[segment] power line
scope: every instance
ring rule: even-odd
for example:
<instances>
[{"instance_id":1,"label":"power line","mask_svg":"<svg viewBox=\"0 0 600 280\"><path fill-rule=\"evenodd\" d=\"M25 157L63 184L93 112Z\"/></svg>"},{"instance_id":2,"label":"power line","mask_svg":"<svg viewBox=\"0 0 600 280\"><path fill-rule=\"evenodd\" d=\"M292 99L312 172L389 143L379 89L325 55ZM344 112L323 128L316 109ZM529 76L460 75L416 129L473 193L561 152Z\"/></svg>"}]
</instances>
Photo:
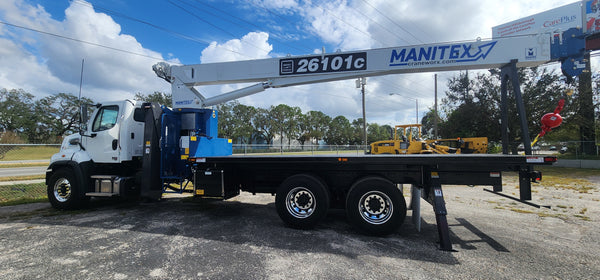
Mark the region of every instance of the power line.
<instances>
[{"instance_id":1,"label":"power line","mask_svg":"<svg viewBox=\"0 0 600 280\"><path fill-rule=\"evenodd\" d=\"M368 37L377 42L383 46L384 44L380 41L374 38L368 33L364 31L363 31L351 24L342 19L326 9L320 6L314 6L320 9L324 12L329 14L335 18L336 19L342 22L351 27L357 31Z\"/></svg>"},{"instance_id":2,"label":"power line","mask_svg":"<svg viewBox=\"0 0 600 280\"><path fill-rule=\"evenodd\" d=\"M197 38L189 36L179 32L156 25L147 21L132 17L110 9L101 6L95 5L94 6L84 1L78 0L73 0L74 3L91 7L95 9L100 10L113 15L127 19L133 21L144 24L167 33L180 38L191 41L199 43L203 45L210 46L211 42ZM244 54L220 45L218 47L231 52L245 56Z\"/></svg>"},{"instance_id":3,"label":"power line","mask_svg":"<svg viewBox=\"0 0 600 280\"><path fill-rule=\"evenodd\" d=\"M371 7L376 11L383 16L388 20L405 32L421 43L425 43L417 37L406 29L394 21L386 15L380 11L374 6L367 1L365 0L362 1Z\"/></svg>"},{"instance_id":4,"label":"power line","mask_svg":"<svg viewBox=\"0 0 600 280\"><path fill-rule=\"evenodd\" d=\"M193 13L187 9L177 4L170 0L167 0L167 2L180 9L187 13L198 20L203 22L233 37L237 37L236 35L232 33L225 29L213 24L206 20ZM263 49L255 44L249 43L248 44L254 47L259 50L265 51L267 54L271 51ZM235 52L243 56L250 58L253 58L239 52ZM178 0L181 2L185 4L190 5L190 4L181 0ZM194 6L191 7L195 8Z\"/></svg>"},{"instance_id":5,"label":"power line","mask_svg":"<svg viewBox=\"0 0 600 280\"><path fill-rule=\"evenodd\" d=\"M229 13L225 11L207 3L203 3L198 0L195 0L197 3L222 13L228 16L236 19L246 24L254 27L258 29L263 29L265 26L259 26L251 22L237 16ZM241 25L233 21L221 16L209 12L205 10L198 9L205 13L209 14L220 19L234 24L238 27L245 29L249 31L253 31L244 25ZM306 49L301 49L291 44L289 44L282 40L278 40L276 37L272 38L282 44L295 49L303 52L307 50L310 52L312 49L303 45Z\"/></svg>"},{"instance_id":6,"label":"power line","mask_svg":"<svg viewBox=\"0 0 600 280\"><path fill-rule=\"evenodd\" d=\"M100 10L116 16L140 23L150 26L154 28L184 39L208 45L210 44L210 42L196 38L194 38L176 31L165 28L140 19L129 16L116 11L105 8L101 6L91 4L84 1L78 0L73 0L73 4L74 3L91 7L94 9Z\"/></svg>"},{"instance_id":7,"label":"power line","mask_svg":"<svg viewBox=\"0 0 600 280\"><path fill-rule=\"evenodd\" d=\"M295 23L291 21L286 17L280 15L273 12L269 9L263 6L259 6L254 3L254 1L250 1L250 4L254 5L256 7L261 8L265 10L270 14L274 16L278 17L283 20L289 23L291 27L295 25ZM303 44L299 44L301 45L311 52L313 48L307 46Z\"/></svg>"},{"instance_id":8,"label":"power line","mask_svg":"<svg viewBox=\"0 0 600 280\"><path fill-rule=\"evenodd\" d=\"M356 30L382 45L386 45L380 41L375 38L374 38L369 34L361 30L347 22L337 16L331 12L326 10L326 9L319 6L316 6L319 8L325 12L326 12L332 15L332 16L340 21ZM404 77L404 79L405 79L412 83L416 83L412 81ZM370 19L371 18L364 16L368 19ZM391 21L387 16L386 18ZM404 28L400 27L401 28L404 30ZM379 12L376 8L375 10L376 10ZM365 15L361 13L363 16ZM390 32L389 29L388 32Z\"/></svg>"},{"instance_id":9,"label":"power line","mask_svg":"<svg viewBox=\"0 0 600 280\"><path fill-rule=\"evenodd\" d=\"M53 33L32 28L0 21L0 23L5 25L26 30L31 31L42 34L56 37L77 42L91 45L125 53L139 56L153 59L161 61L167 61L163 58L155 57L144 54L134 52L117 48L104 45L83 40L70 37L63 35Z\"/></svg>"},{"instance_id":10,"label":"power line","mask_svg":"<svg viewBox=\"0 0 600 280\"><path fill-rule=\"evenodd\" d=\"M372 18L368 16L359 10L351 6L348 7L350 7L367 19L370 20L389 33L393 35L404 42L405 39L401 37L397 34L381 24Z\"/></svg>"}]
</instances>

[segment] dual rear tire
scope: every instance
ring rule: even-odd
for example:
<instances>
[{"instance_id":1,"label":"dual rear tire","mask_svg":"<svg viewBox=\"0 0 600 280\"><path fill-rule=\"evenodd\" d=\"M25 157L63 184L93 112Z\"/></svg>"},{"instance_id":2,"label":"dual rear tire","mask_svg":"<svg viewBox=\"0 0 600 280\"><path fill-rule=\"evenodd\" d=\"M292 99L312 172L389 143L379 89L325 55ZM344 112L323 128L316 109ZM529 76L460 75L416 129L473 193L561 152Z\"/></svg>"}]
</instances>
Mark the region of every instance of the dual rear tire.
<instances>
[{"instance_id":1,"label":"dual rear tire","mask_svg":"<svg viewBox=\"0 0 600 280\"><path fill-rule=\"evenodd\" d=\"M404 221L406 214L406 205L403 195L393 183L383 178L374 176L364 178L354 183L346 197L346 212L349 222L364 233L372 235L385 235L393 233ZM320 178L309 174L299 174L287 178L279 187L276 194L276 208L279 216L289 227L300 229L311 229L326 216L330 201L328 188Z\"/></svg>"},{"instance_id":2,"label":"dual rear tire","mask_svg":"<svg viewBox=\"0 0 600 280\"><path fill-rule=\"evenodd\" d=\"M371 235L387 235L395 232L405 219L407 209L405 200L399 189L389 180L379 177L366 177L354 183L349 192L346 199L346 213L350 223L363 233Z\"/></svg>"},{"instance_id":3,"label":"dual rear tire","mask_svg":"<svg viewBox=\"0 0 600 280\"><path fill-rule=\"evenodd\" d=\"M309 229L314 227L326 215L329 208L329 193L324 183L317 177L307 174L299 174L290 177L283 181L278 189L276 195L276 208L279 216L288 226L299 229Z\"/></svg>"}]
</instances>

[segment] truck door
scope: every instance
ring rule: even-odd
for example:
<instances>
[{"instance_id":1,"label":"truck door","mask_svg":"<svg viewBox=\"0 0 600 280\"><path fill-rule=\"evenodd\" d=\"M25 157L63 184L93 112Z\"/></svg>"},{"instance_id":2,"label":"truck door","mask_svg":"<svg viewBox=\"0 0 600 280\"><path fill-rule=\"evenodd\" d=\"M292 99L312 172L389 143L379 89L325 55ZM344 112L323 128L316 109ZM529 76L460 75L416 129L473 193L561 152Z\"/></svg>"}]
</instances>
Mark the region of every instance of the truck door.
<instances>
[{"instance_id":1,"label":"truck door","mask_svg":"<svg viewBox=\"0 0 600 280\"><path fill-rule=\"evenodd\" d=\"M94 162L103 163L119 162L119 155L120 151L119 144L119 132L120 126L118 121L119 117L119 105L108 105L99 108L93 119L92 126L89 128L90 132L89 137L84 137L85 144L84 146Z\"/></svg>"}]
</instances>

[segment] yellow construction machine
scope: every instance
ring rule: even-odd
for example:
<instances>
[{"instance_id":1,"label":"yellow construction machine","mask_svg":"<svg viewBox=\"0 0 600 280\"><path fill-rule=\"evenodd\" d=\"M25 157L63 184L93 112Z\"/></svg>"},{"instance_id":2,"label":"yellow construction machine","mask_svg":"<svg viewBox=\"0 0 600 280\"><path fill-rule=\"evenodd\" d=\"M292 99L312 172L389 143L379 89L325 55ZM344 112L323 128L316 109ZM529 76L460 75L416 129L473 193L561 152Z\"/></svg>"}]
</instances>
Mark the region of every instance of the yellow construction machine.
<instances>
[{"instance_id":1,"label":"yellow construction machine","mask_svg":"<svg viewBox=\"0 0 600 280\"><path fill-rule=\"evenodd\" d=\"M370 154L456 154L487 153L488 140L486 137L459 138L428 140L421 139L421 124L409 124L407 125L396 125L394 131L394 140L388 140L378 141L370 144Z\"/></svg>"}]
</instances>

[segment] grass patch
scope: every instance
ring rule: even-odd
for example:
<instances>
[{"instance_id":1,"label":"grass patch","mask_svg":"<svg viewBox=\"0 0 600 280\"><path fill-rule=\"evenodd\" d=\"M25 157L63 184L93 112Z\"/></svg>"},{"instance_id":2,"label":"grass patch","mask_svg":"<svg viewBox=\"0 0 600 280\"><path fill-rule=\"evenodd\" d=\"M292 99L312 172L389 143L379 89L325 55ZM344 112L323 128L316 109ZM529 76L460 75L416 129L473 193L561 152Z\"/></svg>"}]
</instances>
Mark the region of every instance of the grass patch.
<instances>
[{"instance_id":1,"label":"grass patch","mask_svg":"<svg viewBox=\"0 0 600 280\"><path fill-rule=\"evenodd\" d=\"M43 166L47 166L49 165L49 161L47 162L33 162L13 163L1 163L0 161L0 168L10 168L29 167Z\"/></svg>"},{"instance_id":2,"label":"grass patch","mask_svg":"<svg viewBox=\"0 0 600 280\"><path fill-rule=\"evenodd\" d=\"M539 216L540 217L545 217L558 218L564 220L566 220L566 216L564 214L558 213L552 213L540 212L536 212L528 210L521 209L515 208L510 208L511 211L524 214L534 214Z\"/></svg>"},{"instance_id":3,"label":"grass patch","mask_svg":"<svg viewBox=\"0 0 600 280\"><path fill-rule=\"evenodd\" d=\"M586 178L600 176L600 170L596 169L563 168L561 167L543 167L536 168L543 173L542 185L549 187L553 187L559 189L573 190L582 193L588 193L593 190L595 190L595 188L591 186L592 182Z\"/></svg>"},{"instance_id":4,"label":"grass patch","mask_svg":"<svg viewBox=\"0 0 600 280\"><path fill-rule=\"evenodd\" d=\"M573 178L577 178L593 176L600 176L600 169L576 168L557 167L551 166L536 166L535 170L540 170L543 174L545 179L547 175L555 176L559 176Z\"/></svg>"},{"instance_id":5,"label":"grass patch","mask_svg":"<svg viewBox=\"0 0 600 280\"><path fill-rule=\"evenodd\" d=\"M46 195L45 197L41 198L25 198L13 200L12 201L0 202L0 206L9 206L25 204L36 203L44 202L48 202L48 199Z\"/></svg>"},{"instance_id":6,"label":"grass patch","mask_svg":"<svg viewBox=\"0 0 600 280\"><path fill-rule=\"evenodd\" d=\"M35 183L37 184L17 185L0 186L0 206L14 205L19 204L30 203L34 202L47 201L46 187L44 183Z\"/></svg>"},{"instance_id":7,"label":"grass patch","mask_svg":"<svg viewBox=\"0 0 600 280\"><path fill-rule=\"evenodd\" d=\"M515 208L510 208L511 211L519 213L528 214L536 214L538 213L528 210L521 209Z\"/></svg>"},{"instance_id":8,"label":"grass patch","mask_svg":"<svg viewBox=\"0 0 600 280\"><path fill-rule=\"evenodd\" d=\"M540 217L546 217L557 218L563 220L567 220L565 215L563 214L553 214L541 212L536 214Z\"/></svg>"},{"instance_id":9,"label":"grass patch","mask_svg":"<svg viewBox=\"0 0 600 280\"><path fill-rule=\"evenodd\" d=\"M590 221L591 219L587 216L576 214L574 216L581 219L582 220L586 221Z\"/></svg>"},{"instance_id":10,"label":"grass patch","mask_svg":"<svg viewBox=\"0 0 600 280\"><path fill-rule=\"evenodd\" d=\"M45 174L41 174L37 175L20 176L16 177L0 177L0 182L20 181L24 180L28 180L45 179Z\"/></svg>"},{"instance_id":11,"label":"grass patch","mask_svg":"<svg viewBox=\"0 0 600 280\"><path fill-rule=\"evenodd\" d=\"M60 150L60 145L46 146L42 145L40 146L19 146L12 149L5 154L3 160L7 161L18 160L34 160L39 159L41 160L46 159L50 159L51 156L56 153Z\"/></svg>"}]
</instances>

